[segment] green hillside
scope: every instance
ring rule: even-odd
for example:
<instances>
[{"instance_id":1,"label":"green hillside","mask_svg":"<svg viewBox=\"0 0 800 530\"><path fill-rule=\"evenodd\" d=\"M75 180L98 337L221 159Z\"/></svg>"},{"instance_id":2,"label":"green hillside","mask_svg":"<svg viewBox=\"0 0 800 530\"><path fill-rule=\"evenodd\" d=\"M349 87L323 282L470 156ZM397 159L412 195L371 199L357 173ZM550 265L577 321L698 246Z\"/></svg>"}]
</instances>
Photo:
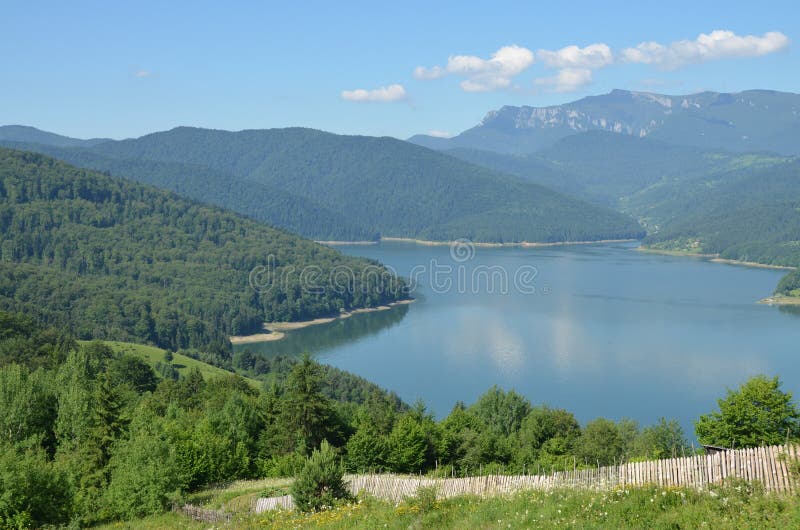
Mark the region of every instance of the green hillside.
<instances>
[{"instance_id":1,"label":"green hillside","mask_svg":"<svg viewBox=\"0 0 800 530\"><path fill-rule=\"evenodd\" d=\"M379 235L355 225L344 214L336 213L309 199L277 187L262 184L229 175L198 165L137 159L115 158L84 149L68 149L35 143L25 143L0 140L0 145L16 149L39 152L78 166L113 175L128 177L138 182L173 191L185 197L241 213L253 219L319 240L375 240Z\"/></svg>"},{"instance_id":2,"label":"green hillside","mask_svg":"<svg viewBox=\"0 0 800 530\"><path fill-rule=\"evenodd\" d=\"M593 131L564 137L547 148L526 156L458 148L446 152L451 155L483 166L519 176L531 181L594 203L610 206L633 214L639 217L647 217L649 205L663 200L662 195L668 195L688 181L710 178L715 175L746 167L764 167L785 161L788 157L764 153L738 153L672 144L650 139L602 131Z\"/></svg>"},{"instance_id":3,"label":"green hillside","mask_svg":"<svg viewBox=\"0 0 800 530\"><path fill-rule=\"evenodd\" d=\"M638 237L643 232L632 219L603 207L589 205L525 180L460 161L452 157L391 138L344 136L299 128L231 132L183 127L130 140L106 142L92 147L58 153L45 147L39 149L73 162L173 190L196 199L233 208L240 213L287 228L317 239L374 239L377 235L438 240L468 238L480 241L513 242L519 241L550 242ZM204 168L203 181L194 187L182 181L196 182L187 166ZM316 208L328 215L299 212L294 214L292 205L301 202L304 209ZM276 196L266 203L261 197L279 189L283 196ZM244 188L251 197L247 200L238 200ZM271 205L271 213L264 214L265 204Z\"/></svg>"},{"instance_id":4,"label":"green hillside","mask_svg":"<svg viewBox=\"0 0 800 530\"><path fill-rule=\"evenodd\" d=\"M132 355L147 363L157 374L160 363L165 363L166 350L157 347L127 342L111 341L102 342L118 355ZM193 371L198 371L205 380L231 376L232 372L193 358L178 352L173 352L171 363L179 377L186 377ZM252 378L243 378L249 385L256 389L260 389L264 384ZM83 341L83 344L88 344L88 341Z\"/></svg>"},{"instance_id":5,"label":"green hillside","mask_svg":"<svg viewBox=\"0 0 800 530\"><path fill-rule=\"evenodd\" d=\"M656 215L664 221L659 231L648 237L646 243L661 248L683 248L690 244L699 252L718 254L724 258L752 261L775 265L796 266L800 265L800 176L800 159L764 168L750 168L734 171L721 175L715 180L704 180L684 187L671 195L670 199L652 208Z\"/></svg>"},{"instance_id":6,"label":"green hillside","mask_svg":"<svg viewBox=\"0 0 800 530\"><path fill-rule=\"evenodd\" d=\"M228 349L227 336L258 331L263 321L295 320L337 314L339 310L384 304L404 296L404 286L386 272L370 274L367 282L361 282L365 267L374 268L374 262L345 256L328 248L213 207L204 206L160 190L74 167L37 154L0 149L0 230L2 257L0 264L0 307L32 313L45 322L68 328L80 338L103 338L151 343L172 349L213 345L212 349ZM324 283L333 267L346 267L353 272L346 290ZM300 271L312 264L320 274L311 289L301 286ZM249 284L252 269L273 266L270 275L258 277L258 291Z\"/></svg>"},{"instance_id":7,"label":"green hillside","mask_svg":"<svg viewBox=\"0 0 800 530\"><path fill-rule=\"evenodd\" d=\"M86 147L98 144L109 140L107 139L93 139L83 140L69 137L37 129L33 127L20 125L6 125L0 127L0 140L5 141L27 142L56 147Z\"/></svg>"}]
</instances>

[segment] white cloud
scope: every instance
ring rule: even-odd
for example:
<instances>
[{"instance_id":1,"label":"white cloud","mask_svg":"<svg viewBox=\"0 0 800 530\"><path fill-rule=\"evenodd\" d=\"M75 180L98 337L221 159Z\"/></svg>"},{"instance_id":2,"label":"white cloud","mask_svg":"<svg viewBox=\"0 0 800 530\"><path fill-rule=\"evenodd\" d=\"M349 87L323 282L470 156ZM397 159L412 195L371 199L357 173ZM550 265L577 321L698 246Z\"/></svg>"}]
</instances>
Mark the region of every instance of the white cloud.
<instances>
[{"instance_id":1,"label":"white cloud","mask_svg":"<svg viewBox=\"0 0 800 530\"><path fill-rule=\"evenodd\" d=\"M405 100L407 96L404 86L398 84L391 85L371 90L364 89L346 90L341 92L341 98L348 101L361 102L393 102Z\"/></svg>"},{"instance_id":2,"label":"white cloud","mask_svg":"<svg viewBox=\"0 0 800 530\"><path fill-rule=\"evenodd\" d=\"M603 43L597 43L581 48L575 45L568 46L555 51L539 49L535 57L549 67L562 69L569 68L598 69L613 63L614 58L610 47Z\"/></svg>"},{"instance_id":3,"label":"white cloud","mask_svg":"<svg viewBox=\"0 0 800 530\"><path fill-rule=\"evenodd\" d=\"M431 130L426 133L430 136L438 138L449 138L453 135L452 134L446 131L436 130Z\"/></svg>"},{"instance_id":4,"label":"white cloud","mask_svg":"<svg viewBox=\"0 0 800 530\"><path fill-rule=\"evenodd\" d=\"M429 69L421 66L415 68L413 76L417 79L422 80L426 80L437 79L446 75L447 75L447 71L439 66L435 66Z\"/></svg>"},{"instance_id":5,"label":"white cloud","mask_svg":"<svg viewBox=\"0 0 800 530\"><path fill-rule=\"evenodd\" d=\"M140 69L141 70L137 70L133 73L134 77L139 78L143 78L150 77L154 74L152 72L148 70Z\"/></svg>"},{"instance_id":6,"label":"white cloud","mask_svg":"<svg viewBox=\"0 0 800 530\"><path fill-rule=\"evenodd\" d=\"M418 79L436 79L451 74L466 78L460 84L463 90L470 92L485 92L510 87L513 78L532 65L535 61L534 54L531 50L515 45L503 47L493 53L489 59L485 59L475 56L462 55L450 56L445 67L435 66L431 68L417 67L414 72L414 77Z\"/></svg>"},{"instance_id":7,"label":"white cloud","mask_svg":"<svg viewBox=\"0 0 800 530\"><path fill-rule=\"evenodd\" d=\"M694 40L682 40L665 45L655 42L644 42L635 47L622 50L620 57L622 61L630 63L639 63L658 66L665 69L676 68L686 64L697 63L726 58L755 57L765 55L779 51L787 47L789 43L788 37L780 32L769 32L760 37L753 35L739 36L731 31L723 30L715 30L708 34L701 34Z\"/></svg>"},{"instance_id":8,"label":"white cloud","mask_svg":"<svg viewBox=\"0 0 800 530\"><path fill-rule=\"evenodd\" d=\"M533 84L544 87L551 91L560 93L573 92L592 82L592 70L585 68L563 68L555 76L535 79Z\"/></svg>"}]
</instances>

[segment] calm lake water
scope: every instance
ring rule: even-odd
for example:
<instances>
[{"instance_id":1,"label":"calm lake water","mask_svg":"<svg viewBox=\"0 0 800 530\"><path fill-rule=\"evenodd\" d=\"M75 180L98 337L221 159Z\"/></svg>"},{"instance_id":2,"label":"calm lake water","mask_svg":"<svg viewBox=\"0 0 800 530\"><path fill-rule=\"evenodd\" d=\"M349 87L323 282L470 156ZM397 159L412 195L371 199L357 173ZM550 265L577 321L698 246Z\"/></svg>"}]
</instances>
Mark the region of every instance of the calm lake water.
<instances>
[{"instance_id":1,"label":"calm lake water","mask_svg":"<svg viewBox=\"0 0 800 530\"><path fill-rule=\"evenodd\" d=\"M625 416L649 425L662 416L677 418L692 437L694 418L717 407L715 400L753 374L781 375L785 388L800 396L800 316L784 308L759 305L756 301L770 294L784 272L637 252L634 244L537 248L467 248L454 256L449 247L432 247L401 243L382 243L378 245L338 247L345 253L377 259L407 277L414 275L418 281L413 304L293 331L282 341L238 346L268 355L310 352L323 362L351 371L398 393L408 403L420 397L439 418L447 414L457 400L468 404L493 385L518 391L534 402L569 409L583 422L601 416L617 420ZM509 281L503 294L503 273Z\"/></svg>"}]
</instances>

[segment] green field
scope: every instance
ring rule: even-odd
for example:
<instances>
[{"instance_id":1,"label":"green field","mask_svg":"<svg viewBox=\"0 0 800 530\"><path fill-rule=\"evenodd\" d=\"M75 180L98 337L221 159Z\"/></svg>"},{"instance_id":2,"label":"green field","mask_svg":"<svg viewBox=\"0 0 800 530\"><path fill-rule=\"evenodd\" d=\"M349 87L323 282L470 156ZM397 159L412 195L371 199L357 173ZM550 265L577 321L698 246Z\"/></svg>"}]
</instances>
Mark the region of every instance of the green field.
<instances>
[{"instance_id":1,"label":"green field","mask_svg":"<svg viewBox=\"0 0 800 530\"><path fill-rule=\"evenodd\" d=\"M411 498L397 505L372 499L364 499L329 510L311 514L277 511L260 514L235 514L228 528L323 528L327 529L376 528L496 529L515 528L668 529L691 528L731 529L738 528L800 528L800 503L796 496L765 495L759 488L738 482L704 492L694 490L652 487L621 489L605 492L562 490L524 492L511 496L482 499L477 497L462 497L433 502L432 496ZM99 528L209 528L208 523L198 523L178 514L167 514L145 519L107 525Z\"/></svg>"},{"instance_id":2,"label":"green field","mask_svg":"<svg viewBox=\"0 0 800 530\"><path fill-rule=\"evenodd\" d=\"M154 368L158 362L164 362L165 350L157 347L126 342L114 341L100 341L109 346L116 352L134 355L147 362L150 366ZM181 376L186 376L191 370L198 369L205 379L229 376L233 373L220 368L178 353L173 353L173 357L172 364L177 370ZM253 388L262 389L262 383L254 379L248 378L244 378ZM79 341L82 343L86 343L90 341Z\"/></svg>"}]
</instances>

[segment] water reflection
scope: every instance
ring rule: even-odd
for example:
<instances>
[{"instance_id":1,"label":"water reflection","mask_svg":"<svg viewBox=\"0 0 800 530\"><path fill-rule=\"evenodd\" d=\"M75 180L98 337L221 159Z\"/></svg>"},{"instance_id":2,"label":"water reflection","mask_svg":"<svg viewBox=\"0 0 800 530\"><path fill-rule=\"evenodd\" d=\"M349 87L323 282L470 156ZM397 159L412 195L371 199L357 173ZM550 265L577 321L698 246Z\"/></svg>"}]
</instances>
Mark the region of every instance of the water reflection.
<instances>
[{"instance_id":1,"label":"water reflection","mask_svg":"<svg viewBox=\"0 0 800 530\"><path fill-rule=\"evenodd\" d=\"M309 351L327 363L346 369L397 392L408 403L420 398L439 416L446 414L457 400L470 403L494 384L516 390L535 403L544 402L573 411L582 422L602 415L611 418L630 417L649 425L661 416L676 417L690 434L694 418L713 409L718 398L753 374L780 375L788 391L800 391L800 365L796 361L796 345L800 342L799 307L768 307L755 302L771 294L784 272L722 265L701 260L637 253L630 244L608 246L530 249L478 248L469 260L456 263L469 275L479 266L502 267L511 272L530 265L537 269L536 294L528 295L512 289L506 294L452 290L441 293L423 281L415 294L418 303L292 332L283 341L239 346L268 355ZM343 251L376 259L405 274L422 265L452 261L447 248L394 244L348 247Z\"/></svg>"},{"instance_id":2,"label":"water reflection","mask_svg":"<svg viewBox=\"0 0 800 530\"><path fill-rule=\"evenodd\" d=\"M401 304L388 310L365 313L357 313L348 318L336 320L326 324L322 324L287 332L283 339L276 341L246 344L235 346L234 350L245 350L270 356L275 355L296 355L306 352L320 353L380 332L396 325L405 317L409 310L409 305Z\"/></svg>"}]
</instances>

